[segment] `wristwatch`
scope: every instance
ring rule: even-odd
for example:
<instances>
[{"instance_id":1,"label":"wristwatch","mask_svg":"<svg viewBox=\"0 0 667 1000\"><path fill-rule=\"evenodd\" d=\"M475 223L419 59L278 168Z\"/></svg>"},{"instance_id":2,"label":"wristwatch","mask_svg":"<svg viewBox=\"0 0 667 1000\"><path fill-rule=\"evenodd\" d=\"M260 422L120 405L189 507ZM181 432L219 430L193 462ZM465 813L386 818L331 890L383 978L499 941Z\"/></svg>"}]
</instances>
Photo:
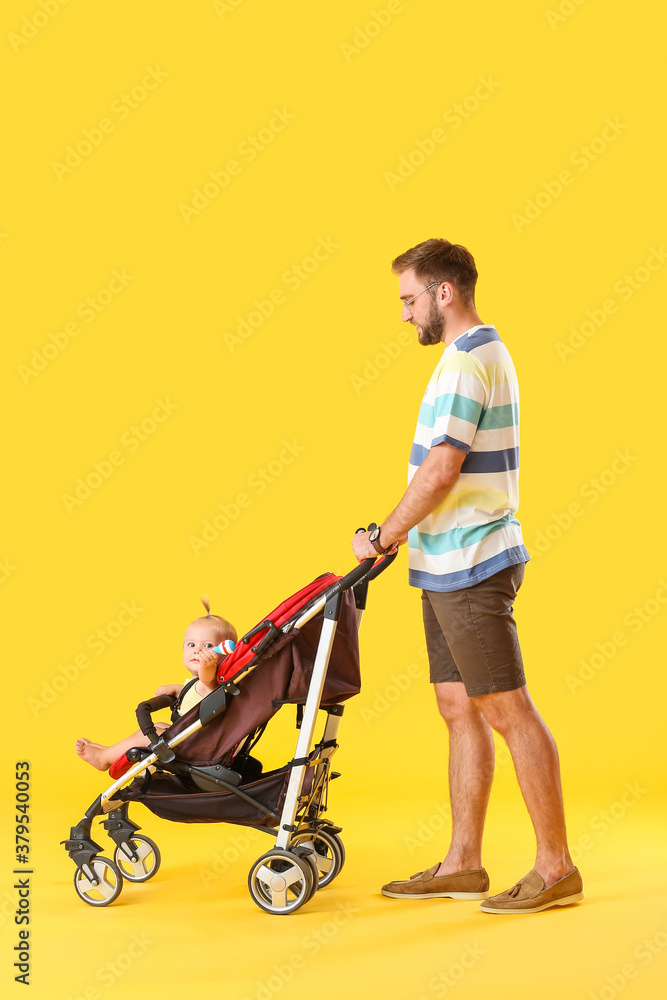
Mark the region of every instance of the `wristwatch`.
<instances>
[{"instance_id":1,"label":"wristwatch","mask_svg":"<svg viewBox=\"0 0 667 1000\"><path fill-rule=\"evenodd\" d=\"M386 550L381 546L380 539L380 535L382 526L380 525L371 532L369 536L369 541L373 546L379 555L384 555Z\"/></svg>"}]
</instances>

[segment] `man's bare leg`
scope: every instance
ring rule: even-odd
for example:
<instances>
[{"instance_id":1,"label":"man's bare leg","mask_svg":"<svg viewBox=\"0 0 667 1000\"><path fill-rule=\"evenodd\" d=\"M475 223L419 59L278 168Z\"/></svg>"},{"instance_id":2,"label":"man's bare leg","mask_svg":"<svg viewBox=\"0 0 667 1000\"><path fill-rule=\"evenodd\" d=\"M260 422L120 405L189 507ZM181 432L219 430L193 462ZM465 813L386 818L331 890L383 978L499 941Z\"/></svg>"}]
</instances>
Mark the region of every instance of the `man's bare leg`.
<instances>
[{"instance_id":1,"label":"man's bare leg","mask_svg":"<svg viewBox=\"0 0 667 1000\"><path fill-rule=\"evenodd\" d=\"M452 838L448 853L436 872L436 877L482 867L481 854L483 829L494 772L495 749L491 727L467 693L462 682L446 682L434 684L438 707L448 727L449 735L449 786L452 817Z\"/></svg>"},{"instance_id":2,"label":"man's bare leg","mask_svg":"<svg viewBox=\"0 0 667 1000\"><path fill-rule=\"evenodd\" d=\"M77 754L84 760L99 770L105 771L124 753L129 749L136 746L148 746L151 742L140 730L130 736L110 746L106 746L94 743L84 738L77 740L75 746ZM169 725L165 723L157 722L155 726L159 736Z\"/></svg>"},{"instance_id":3,"label":"man's bare leg","mask_svg":"<svg viewBox=\"0 0 667 1000\"><path fill-rule=\"evenodd\" d=\"M535 707L525 685L515 691L497 692L472 699L483 714L487 722L506 740L514 765L521 791L534 827L537 843L537 853L534 867L548 887L575 869L568 849L561 784L558 752L552 736Z\"/></svg>"}]
</instances>

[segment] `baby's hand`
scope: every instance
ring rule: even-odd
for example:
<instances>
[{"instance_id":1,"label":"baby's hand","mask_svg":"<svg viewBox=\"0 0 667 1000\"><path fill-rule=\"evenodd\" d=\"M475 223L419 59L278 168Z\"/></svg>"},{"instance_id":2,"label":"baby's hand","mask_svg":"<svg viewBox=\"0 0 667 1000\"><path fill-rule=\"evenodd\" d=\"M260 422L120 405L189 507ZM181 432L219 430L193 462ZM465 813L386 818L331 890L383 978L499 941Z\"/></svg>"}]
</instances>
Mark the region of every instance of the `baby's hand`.
<instances>
[{"instance_id":1,"label":"baby's hand","mask_svg":"<svg viewBox=\"0 0 667 1000\"><path fill-rule=\"evenodd\" d=\"M199 654L199 673L201 677L202 668L206 668L210 671L212 667L216 667L220 660L220 654L215 653L212 648L203 648Z\"/></svg>"},{"instance_id":2,"label":"baby's hand","mask_svg":"<svg viewBox=\"0 0 667 1000\"><path fill-rule=\"evenodd\" d=\"M171 684L169 685L165 685L158 687L155 693L156 697L161 695L178 696L183 685Z\"/></svg>"},{"instance_id":3,"label":"baby's hand","mask_svg":"<svg viewBox=\"0 0 667 1000\"><path fill-rule=\"evenodd\" d=\"M198 676L199 680L204 687L213 690L217 685L217 666L221 659L220 654L215 653L212 648L203 648L199 654L199 663Z\"/></svg>"}]
</instances>

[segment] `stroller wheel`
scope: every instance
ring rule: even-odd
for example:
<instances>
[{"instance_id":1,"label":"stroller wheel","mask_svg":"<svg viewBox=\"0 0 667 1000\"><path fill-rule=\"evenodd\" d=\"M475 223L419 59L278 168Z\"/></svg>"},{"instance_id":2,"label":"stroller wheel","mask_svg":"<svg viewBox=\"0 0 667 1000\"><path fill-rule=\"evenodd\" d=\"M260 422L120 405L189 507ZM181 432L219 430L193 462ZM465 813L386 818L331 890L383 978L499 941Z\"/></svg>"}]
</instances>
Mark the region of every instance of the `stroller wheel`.
<instances>
[{"instance_id":1,"label":"stroller wheel","mask_svg":"<svg viewBox=\"0 0 667 1000\"><path fill-rule=\"evenodd\" d=\"M277 914L287 914L293 912L310 899L314 886L314 871L311 862L290 851L275 849L266 853L256 861L249 873L248 884L251 896L259 907L270 913Z\"/></svg>"},{"instance_id":2,"label":"stroller wheel","mask_svg":"<svg viewBox=\"0 0 667 1000\"><path fill-rule=\"evenodd\" d=\"M312 887L308 897L309 900L314 896L319 887L319 872L314 853L310 852L300 856L311 866L312 880Z\"/></svg>"},{"instance_id":3,"label":"stroller wheel","mask_svg":"<svg viewBox=\"0 0 667 1000\"><path fill-rule=\"evenodd\" d=\"M318 870L318 888L323 888L331 883L340 872L345 862L345 849L342 841L338 835L329 831L324 827L318 830L309 828L300 831L292 839L291 844L310 848Z\"/></svg>"},{"instance_id":4,"label":"stroller wheel","mask_svg":"<svg viewBox=\"0 0 667 1000\"><path fill-rule=\"evenodd\" d=\"M156 844L149 838L140 834L134 834L128 842L122 843L116 848L114 855L114 862L119 869L124 879L133 882L143 882L148 880L156 874L160 866L161 860L160 852Z\"/></svg>"},{"instance_id":5,"label":"stroller wheel","mask_svg":"<svg viewBox=\"0 0 667 1000\"><path fill-rule=\"evenodd\" d=\"M102 856L97 856L90 861L89 866L95 874L96 886L79 867L74 876L74 885L78 895L82 900L90 905L99 907L108 905L116 899L122 890L123 878L120 871L113 862Z\"/></svg>"}]
</instances>

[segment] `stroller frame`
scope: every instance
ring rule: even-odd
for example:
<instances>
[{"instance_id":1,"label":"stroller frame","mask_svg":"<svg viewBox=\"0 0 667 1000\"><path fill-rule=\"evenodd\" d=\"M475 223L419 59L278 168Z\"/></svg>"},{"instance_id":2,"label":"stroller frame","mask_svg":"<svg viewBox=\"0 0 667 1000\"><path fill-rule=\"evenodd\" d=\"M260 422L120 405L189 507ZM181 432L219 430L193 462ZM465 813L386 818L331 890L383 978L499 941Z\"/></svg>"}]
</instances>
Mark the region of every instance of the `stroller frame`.
<instances>
[{"instance_id":1,"label":"stroller frame","mask_svg":"<svg viewBox=\"0 0 667 1000\"><path fill-rule=\"evenodd\" d=\"M171 738L158 737L150 713L174 702L171 696L159 696L137 706L137 717L142 732L151 739L150 745L127 753L136 762L96 798L62 844L77 866L73 882L80 899L93 906L106 906L118 898L124 881L139 882L150 880L160 867L160 851L151 839L135 832L141 828L128 817L129 802L115 799L117 793L144 772L148 779L151 768L191 777L202 790L231 792L267 816L268 824L251 824L255 828L276 837L275 846L259 858L251 868L248 879L249 893L259 907L273 914L292 913L337 876L346 856L339 827L321 816L326 810L330 776L331 758L337 747L337 735L344 708L343 704L320 705L345 590L353 590L358 632L366 605L368 586L396 557L394 553L379 560L368 559L313 598L278 629L270 622L268 632L252 651L263 652L284 633L300 629L323 610L323 619L301 721L294 759L275 774L290 770L282 808L279 814L238 787L239 776L221 764L202 768L177 760L173 749L224 711L228 699L239 693L235 683L262 663L251 663L202 700L198 720ZM113 861L100 855L102 848L90 837L93 819L106 814L102 825L116 846ZM327 713L321 740L312 747L319 709ZM304 793L305 777L313 769L308 791ZM297 714L303 701L296 698ZM243 641L260 629L258 625Z\"/></svg>"}]
</instances>

